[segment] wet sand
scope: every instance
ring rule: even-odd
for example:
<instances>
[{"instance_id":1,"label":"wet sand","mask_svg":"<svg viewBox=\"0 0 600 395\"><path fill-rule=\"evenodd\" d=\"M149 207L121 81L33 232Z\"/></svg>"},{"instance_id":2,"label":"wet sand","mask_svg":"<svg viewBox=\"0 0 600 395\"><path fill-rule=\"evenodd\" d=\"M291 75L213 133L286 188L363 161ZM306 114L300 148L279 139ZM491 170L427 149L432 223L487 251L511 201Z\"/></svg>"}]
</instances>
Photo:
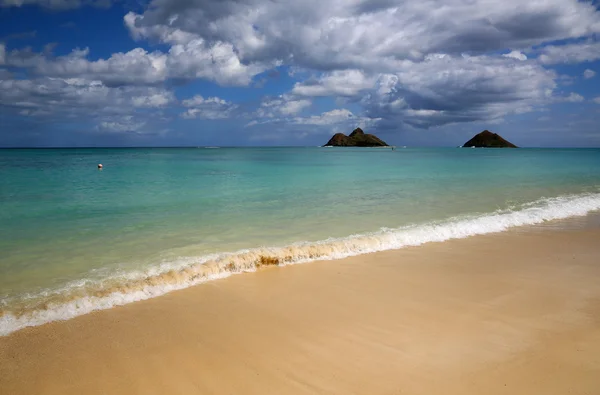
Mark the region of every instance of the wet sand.
<instances>
[{"instance_id":1,"label":"wet sand","mask_svg":"<svg viewBox=\"0 0 600 395\"><path fill-rule=\"evenodd\" d=\"M558 230L541 228L513 231L372 254L335 261L267 268L179 291L161 297L34 328L27 328L0 339L0 394L435 394L597 394L600 389L600 228Z\"/></svg>"}]
</instances>

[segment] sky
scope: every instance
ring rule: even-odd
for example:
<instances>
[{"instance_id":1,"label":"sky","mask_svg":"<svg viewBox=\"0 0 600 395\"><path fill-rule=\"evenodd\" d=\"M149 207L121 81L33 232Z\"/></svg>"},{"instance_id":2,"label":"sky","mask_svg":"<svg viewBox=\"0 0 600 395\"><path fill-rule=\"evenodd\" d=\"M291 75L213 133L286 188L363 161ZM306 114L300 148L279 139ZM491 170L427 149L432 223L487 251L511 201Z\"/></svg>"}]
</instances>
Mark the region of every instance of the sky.
<instances>
[{"instance_id":1,"label":"sky","mask_svg":"<svg viewBox=\"0 0 600 395\"><path fill-rule=\"evenodd\" d=\"M312 146L325 144L334 132L350 133L357 126L395 146L458 146L486 128L521 146L546 147L600 147L600 1L556 0L145 0L0 0L0 147L187 146Z\"/></svg>"}]
</instances>

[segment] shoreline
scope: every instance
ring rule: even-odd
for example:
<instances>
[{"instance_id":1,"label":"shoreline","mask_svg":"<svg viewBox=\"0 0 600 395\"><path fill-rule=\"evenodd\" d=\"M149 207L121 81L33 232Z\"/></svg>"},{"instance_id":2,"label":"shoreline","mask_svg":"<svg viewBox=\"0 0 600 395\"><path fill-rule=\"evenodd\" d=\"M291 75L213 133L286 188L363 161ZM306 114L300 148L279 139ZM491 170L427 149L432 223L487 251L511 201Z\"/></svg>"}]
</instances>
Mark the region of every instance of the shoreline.
<instances>
[{"instance_id":1,"label":"shoreline","mask_svg":"<svg viewBox=\"0 0 600 395\"><path fill-rule=\"evenodd\" d=\"M510 393L583 394L600 387L597 371L600 367L600 265L595 261L600 256L598 214L576 219L513 229L509 231L362 255L331 261L269 268L172 292L163 296L21 330L0 338L0 389L11 394L253 393L408 394L506 394Z\"/></svg>"},{"instance_id":2,"label":"shoreline","mask_svg":"<svg viewBox=\"0 0 600 395\"><path fill-rule=\"evenodd\" d=\"M585 193L577 195L566 195L553 198L543 198L521 206L517 209L507 209L475 215L453 217L442 220L392 229L385 229L375 232L310 242L303 242L277 247L260 247L228 253L218 253L204 256L183 258L138 271L118 273L106 278L85 280L87 286L81 287L81 279L67 284L58 291L46 290L30 297L27 306L13 306L13 310L0 311L0 337L28 327L43 325L49 322L70 319L93 312L117 307L162 296L172 292L231 276L255 271L263 266L280 265L285 266L322 260L333 260L384 251L395 250L436 242L443 242L486 234L497 234L521 227L533 226L546 223L567 223L578 218L594 217L600 208L600 193Z\"/></svg>"}]
</instances>

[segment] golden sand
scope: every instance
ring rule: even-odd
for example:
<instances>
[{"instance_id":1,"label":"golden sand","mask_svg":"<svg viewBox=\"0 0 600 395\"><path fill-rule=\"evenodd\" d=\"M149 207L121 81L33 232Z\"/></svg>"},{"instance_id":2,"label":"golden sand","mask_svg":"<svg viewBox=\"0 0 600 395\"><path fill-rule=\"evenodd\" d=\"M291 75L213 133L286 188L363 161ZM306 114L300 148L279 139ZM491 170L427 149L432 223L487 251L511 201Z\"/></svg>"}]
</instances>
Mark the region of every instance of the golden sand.
<instances>
[{"instance_id":1,"label":"golden sand","mask_svg":"<svg viewBox=\"0 0 600 395\"><path fill-rule=\"evenodd\" d=\"M0 394L395 394L600 394L600 228L582 230L556 230L514 231L360 256L336 261L320 262L284 267L271 267L182 290L161 297L21 331L0 338Z\"/></svg>"}]
</instances>

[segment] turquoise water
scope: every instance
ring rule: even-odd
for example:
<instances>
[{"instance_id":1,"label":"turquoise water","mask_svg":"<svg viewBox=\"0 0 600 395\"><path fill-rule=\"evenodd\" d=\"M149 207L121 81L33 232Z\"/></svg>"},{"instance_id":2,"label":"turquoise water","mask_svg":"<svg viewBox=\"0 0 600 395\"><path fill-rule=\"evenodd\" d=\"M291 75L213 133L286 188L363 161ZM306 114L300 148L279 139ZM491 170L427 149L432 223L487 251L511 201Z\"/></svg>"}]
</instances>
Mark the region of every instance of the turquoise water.
<instances>
[{"instance_id":1,"label":"turquoise water","mask_svg":"<svg viewBox=\"0 0 600 395\"><path fill-rule=\"evenodd\" d=\"M408 149L294 148L165 148L161 149L72 149L0 150L0 334L24 327L154 296L212 278L254 268L260 255L277 257L282 263L334 258L360 253L501 230L508 227L583 214L600 208L600 149Z\"/></svg>"}]
</instances>

